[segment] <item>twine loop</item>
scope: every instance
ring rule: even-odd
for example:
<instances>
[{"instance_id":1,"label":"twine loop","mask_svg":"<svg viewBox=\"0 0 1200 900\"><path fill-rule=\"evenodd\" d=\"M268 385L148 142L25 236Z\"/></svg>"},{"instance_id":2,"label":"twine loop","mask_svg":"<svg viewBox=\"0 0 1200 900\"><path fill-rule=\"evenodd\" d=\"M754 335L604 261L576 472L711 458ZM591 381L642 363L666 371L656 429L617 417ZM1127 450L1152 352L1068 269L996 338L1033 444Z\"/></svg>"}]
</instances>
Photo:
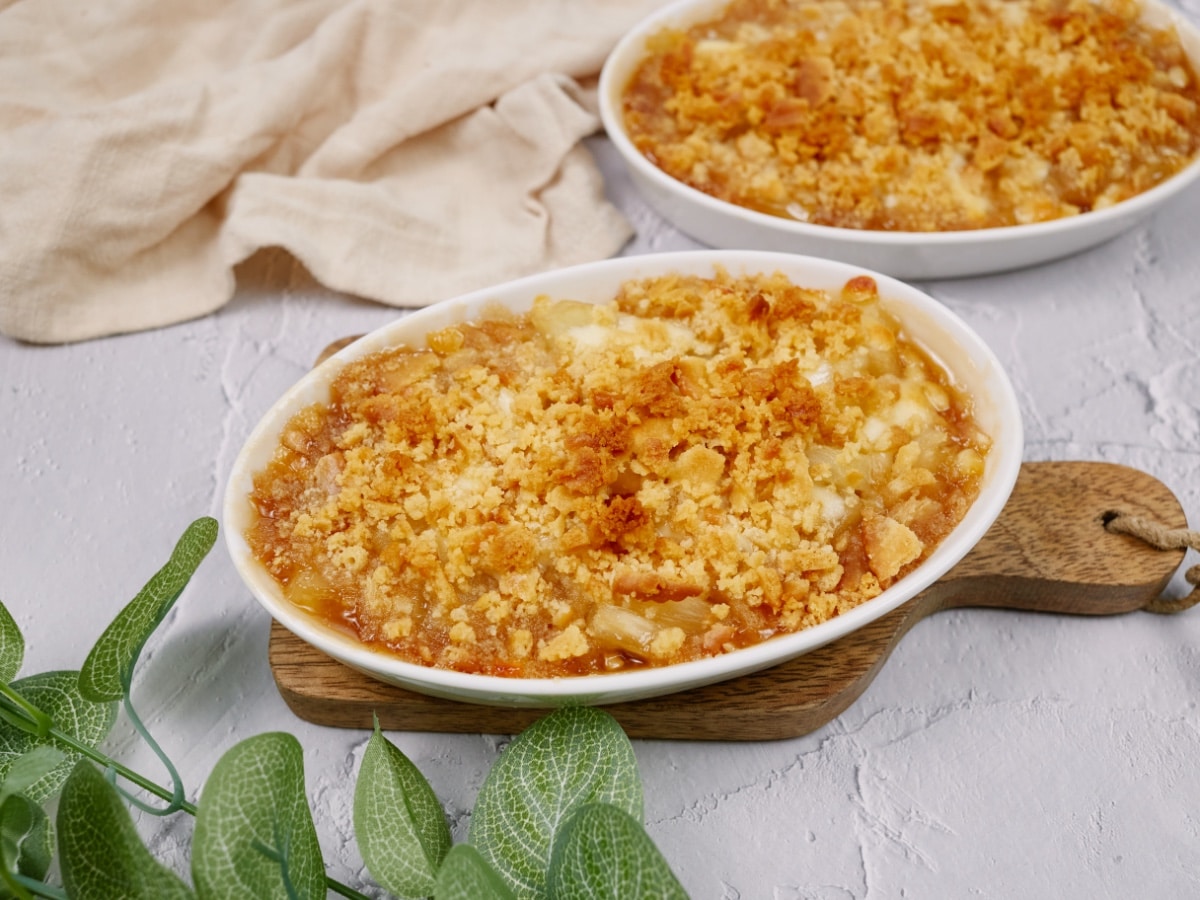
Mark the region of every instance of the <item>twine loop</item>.
<instances>
[{"instance_id":1,"label":"twine loop","mask_svg":"<svg viewBox=\"0 0 1200 900\"><path fill-rule=\"evenodd\" d=\"M1135 537L1160 550L1192 549L1200 551L1200 532L1186 529L1171 529L1151 520L1114 510L1104 516L1103 523L1106 530L1113 533L1121 533ZM1143 608L1147 611L1159 614L1174 614L1190 608L1200 602L1200 564L1193 566L1186 571L1185 578L1193 591L1180 598L1157 598Z\"/></svg>"}]
</instances>

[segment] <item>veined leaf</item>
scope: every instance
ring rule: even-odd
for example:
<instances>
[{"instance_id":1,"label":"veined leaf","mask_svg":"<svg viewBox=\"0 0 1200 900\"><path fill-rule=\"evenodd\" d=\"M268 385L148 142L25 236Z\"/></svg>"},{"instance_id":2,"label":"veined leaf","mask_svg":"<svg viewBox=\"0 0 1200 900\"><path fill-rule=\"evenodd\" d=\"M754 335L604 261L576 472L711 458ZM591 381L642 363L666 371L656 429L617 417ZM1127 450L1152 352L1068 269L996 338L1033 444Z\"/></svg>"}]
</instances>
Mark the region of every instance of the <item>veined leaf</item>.
<instances>
[{"instance_id":1,"label":"veined leaf","mask_svg":"<svg viewBox=\"0 0 1200 900\"><path fill-rule=\"evenodd\" d=\"M192 876L200 900L254 898L258 900L320 900L326 896L324 869L312 816L305 797L302 748L295 738L285 733L266 733L247 739L227 751L211 773L201 795L192 845Z\"/></svg>"},{"instance_id":2,"label":"veined leaf","mask_svg":"<svg viewBox=\"0 0 1200 900\"><path fill-rule=\"evenodd\" d=\"M554 842L547 879L548 894L558 900L595 900L618 897L655 898L659 900L688 900L688 896L639 821L611 804L595 803L582 806L565 822Z\"/></svg>"},{"instance_id":3,"label":"veined leaf","mask_svg":"<svg viewBox=\"0 0 1200 900\"><path fill-rule=\"evenodd\" d=\"M356 785L354 803L354 822L357 841L367 868L375 880L392 894L405 898L428 897L433 890L435 874L450 848L452 839L443 810L427 780L404 754L383 736L377 726L365 750Z\"/></svg>"},{"instance_id":4,"label":"veined leaf","mask_svg":"<svg viewBox=\"0 0 1200 900\"><path fill-rule=\"evenodd\" d=\"M54 838L53 828L49 819L42 807L21 794L9 794L0 804L0 861L6 873L17 872L26 877L39 881L44 879L50 867L53 856ZM0 885L0 897L20 896L14 891L9 891Z\"/></svg>"},{"instance_id":5,"label":"veined leaf","mask_svg":"<svg viewBox=\"0 0 1200 900\"><path fill-rule=\"evenodd\" d=\"M433 893L434 900L515 900L515 896L499 874L492 869L475 848L467 844L460 844L451 849L437 872Z\"/></svg>"},{"instance_id":6,"label":"veined leaf","mask_svg":"<svg viewBox=\"0 0 1200 900\"><path fill-rule=\"evenodd\" d=\"M79 675L80 689L84 697L96 701L120 700L125 697L135 663L146 641L174 604L200 563L215 543L218 528L216 520L205 516L191 523L177 544L169 560L117 616L104 632L90 652Z\"/></svg>"},{"instance_id":7,"label":"veined leaf","mask_svg":"<svg viewBox=\"0 0 1200 900\"><path fill-rule=\"evenodd\" d=\"M64 786L56 820L60 863L64 886L72 900L108 900L118 897L128 900L192 900L194 894L181 879L155 859L142 843L128 810L116 790L92 763L82 760L73 769Z\"/></svg>"},{"instance_id":8,"label":"veined leaf","mask_svg":"<svg viewBox=\"0 0 1200 900\"><path fill-rule=\"evenodd\" d=\"M23 794L63 762L64 754L52 746L40 744L10 763L7 774L0 786L0 868L0 900L31 895L11 882L10 875L15 872L35 880L43 880L53 859L54 841L53 827L43 808Z\"/></svg>"},{"instance_id":9,"label":"veined leaf","mask_svg":"<svg viewBox=\"0 0 1200 900\"><path fill-rule=\"evenodd\" d=\"M16 622L9 611L4 605L0 603L0 681L9 682L15 678L22 665L24 653L24 639Z\"/></svg>"},{"instance_id":10,"label":"veined leaf","mask_svg":"<svg viewBox=\"0 0 1200 900\"><path fill-rule=\"evenodd\" d=\"M59 671L38 674L12 683L11 687L27 701L49 715L57 729L88 747L95 747L106 737L115 720L117 707L112 703L98 703L87 700L81 695L78 685L78 671ZM36 803L40 803L57 793L81 755L49 737L40 738L0 720L0 784L7 780L14 765L35 747L46 745L54 746L64 753L63 761L25 788L23 793Z\"/></svg>"},{"instance_id":11,"label":"veined leaf","mask_svg":"<svg viewBox=\"0 0 1200 900\"><path fill-rule=\"evenodd\" d=\"M48 744L43 744L34 747L18 758L12 761L0 786L0 799L11 794L25 794L39 781L65 761L65 754L60 750Z\"/></svg>"},{"instance_id":12,"label":"veined leaf","mask_svg":"<svg viewBox=\"0 0 1200 900\"><path fill-rule=\"evenodd\" d=\"M585 803L600 801L614 804L641 822L644 795L631 742L612 716L596 708L578 707L557 710L528 728L511 743L493 767L483 785L473 812L469 839L486 861L504 877L519 898L535 898L545 896L545 880L554 834L572 811Z\"/></svg>"}]
</instances>

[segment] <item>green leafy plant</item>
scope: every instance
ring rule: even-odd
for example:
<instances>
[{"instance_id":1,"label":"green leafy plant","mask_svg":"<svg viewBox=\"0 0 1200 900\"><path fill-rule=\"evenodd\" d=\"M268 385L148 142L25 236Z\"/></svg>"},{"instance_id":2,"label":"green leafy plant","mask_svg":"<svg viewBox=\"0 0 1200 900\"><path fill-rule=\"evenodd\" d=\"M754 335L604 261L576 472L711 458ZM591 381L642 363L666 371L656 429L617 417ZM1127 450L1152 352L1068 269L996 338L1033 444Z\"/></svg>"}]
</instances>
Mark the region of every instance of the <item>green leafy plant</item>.
<instances>
[{"instance_id":1,"label":"green leafy plant","mask_svg":"<svg viewBox=\"0 0 1200 900\"><path fill-rule=\"evenodd\" d=\"M103 632L78 672L46 672L17 680L24 659L25 641L11 613L0 604L0 898L92 900L223 900L229 898L308 900L333 894L366 900L365 894L328 876L305 791L302 747L292 735L266 732L239 742L219 759L194 804L170 759L141 723L131 696L138 657L216 541L217 522L203 517L188 527L167 562ZM377 888L397 898L435 897L441 900L626 897L675 899L687 896L643 827L643 794L632 745L616 721L602 710L579 707L557 710L532 725L509 744L481 786L466 843L454 845L441 803L416 766L375 727L366 747L355 786L354 827L362 857ZM128 806L157 815L195 815L189 882L154 858L142 840ZM162 763L169 786L131 770L98 749L114 724L119 706ZM56 851L61 884L49 880ZM45 804L57 797L57 813L52 821Z\"/></svg>"}]
</instances>

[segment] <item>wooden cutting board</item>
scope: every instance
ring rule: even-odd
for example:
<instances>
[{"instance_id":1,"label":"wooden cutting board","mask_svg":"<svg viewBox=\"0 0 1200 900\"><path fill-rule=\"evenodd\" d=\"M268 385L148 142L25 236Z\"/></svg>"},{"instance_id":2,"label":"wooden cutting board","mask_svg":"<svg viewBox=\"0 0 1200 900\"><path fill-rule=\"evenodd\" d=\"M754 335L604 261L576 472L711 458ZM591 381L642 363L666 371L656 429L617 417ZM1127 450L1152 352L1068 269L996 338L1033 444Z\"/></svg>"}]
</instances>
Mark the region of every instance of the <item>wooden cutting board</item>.
<instances>
[{"instance_id":1,"label":"wooden cutting board","mask_svg":"<svg viewBox=\"0 0 1200 900\"><path fill-rule=\"evenodd\" d=\"M825 647L771 669L710 686L658 698L606 706L631 737L700 740L767 740L798 736L818 729L850 706L875 678L898 641L919 620L941 610L959 607L995 607L1074 615L1114 615L1136 611L1158 597L1182 561L1185 550L1159 551L1133 537L1108 532L1103 525L1116 511L1146 517L1170 528L1186 528L1184 511L1169 489L1148 474L1120 465L1090 462L1024 463L1013 494L1001 515L977 546L937 583L890 614ZM299 717L321 725L369 729L375 714L384 730L508 734L520 732L545 711L488 707L433 698L378 682L334 661L273 622L269 644L269 662L282 698Z\"/></svg>"}]
</instances>

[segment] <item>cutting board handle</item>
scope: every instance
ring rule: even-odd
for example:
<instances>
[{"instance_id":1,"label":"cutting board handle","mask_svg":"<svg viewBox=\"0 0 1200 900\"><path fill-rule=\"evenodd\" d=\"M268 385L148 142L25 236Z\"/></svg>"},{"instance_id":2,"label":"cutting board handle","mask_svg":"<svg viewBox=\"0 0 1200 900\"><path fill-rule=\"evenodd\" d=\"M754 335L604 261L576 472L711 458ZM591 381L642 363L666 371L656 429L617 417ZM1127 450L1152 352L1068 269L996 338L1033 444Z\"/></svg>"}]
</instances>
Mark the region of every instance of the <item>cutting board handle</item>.
<instances>
[{"instance_id":1,"label":"cutting board handle","mask_svg":"<svg viewBox=\"0 0 1200 900\"><path fill-rule=\"evenodd\" d=\"M1184 551L1161 551L1132 536L1110 532L1104 525L1116 514L1135 515L1162 522L1181 521L1182 512L1174 495L1160 482L1142 471L1115 464L1096 462L1024 463L1006 507L986 535L956 567L918 598L913 611L925 615L946 608L966 606L999 607L1066 614L1109 615L1141 609L1157 598L1180 564Z\"/></svg>"},{"instance_id":2,"label":"cutting board handle","mask_svg":"<svg viewBox=\"0 0 1200 900\"><path fill-rule=\"evenodd\" d=\"M798 736L820 728L845 710L867 688L903 635L920 619L944 609L968 606L1007 608L1076 615L1112 615L1137 611L1157 599L1183 560L1185 549L1159 550L1137 538L1108 531L1104 523L1116 513L1137 515L1171 528L1186 528L1184 512L1170 490L1150 475L1125 466L1094 462L1024 463L1012 495L997 521L975 548L934 585L893 612L831 644L772 669L679 694L606 707L633 737L727 740L766 740ZM534 710L485 707L436 699L377 682L328 658L275 624L272 630L269 660L282 696L297 715L319 724L367 729L374 713L388 730L516 733L544 713Z\"/></svg>"}]
</instances>

